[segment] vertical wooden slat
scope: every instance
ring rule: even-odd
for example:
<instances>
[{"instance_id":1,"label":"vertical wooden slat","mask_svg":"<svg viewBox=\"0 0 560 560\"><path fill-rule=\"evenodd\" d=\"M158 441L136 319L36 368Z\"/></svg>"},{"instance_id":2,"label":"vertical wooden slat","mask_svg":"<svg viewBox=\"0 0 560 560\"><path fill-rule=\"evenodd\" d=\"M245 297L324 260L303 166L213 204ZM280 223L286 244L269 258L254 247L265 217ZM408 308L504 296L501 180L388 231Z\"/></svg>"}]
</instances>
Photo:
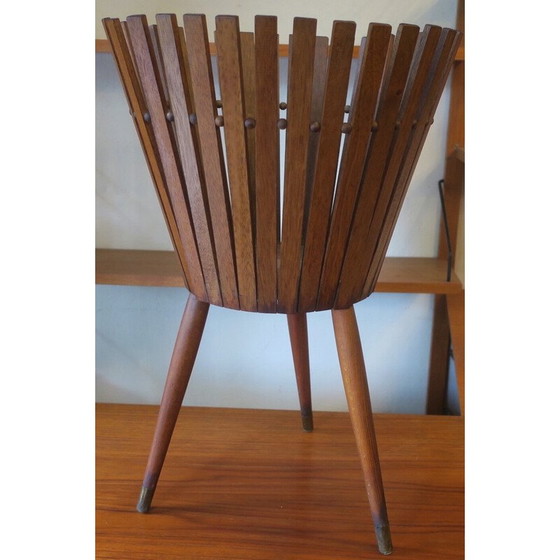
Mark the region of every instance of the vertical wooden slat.
<instances>
[{"instance_id":1,"label":"vertical wooden slat","mask_svg":"<svg viewBox=\"0 0 560 560\"><path fill-rule=\"evenodd\" d=\"M351 127L351 132L345 143L324 260L317 304L318 309L330 309L334 302L356 200L367 152L368 142L371 132L376 102L381 84L388 46L391 38L391 29L389 25L372 23L369 27L364 54L353 98L349 120Z\"/></svg>"},{"instance_id":2,"label":"vertical wooden slat","mask_svg":"<svg viewBox=\"0 0 560 560\"><path fill-rule=\"evenodd\" d=\"M414 25L401 25L398 29L386 68L378 106L375 117L376 127L371 139L360 191L340 279L336 303L336 307L347 307L352 304L352 297L355 284L363 285L365 269L369 263L367 259L370 254L367 243L367 236L373 211L382 183L393 139L399 133L395 129L401 102L407 81L420 28Z\"/></svg>"},{"instance_id":3,"label":"vertical wooden slat","mask_svg":"<svg viewBox=\"0 0 560 560\"><path fill-rule=\"evenodd\" d=\"M303 223L304 225L302 246L305 246L305 236L311 198L311 191L316 170L316 157L320 134L320 123L327 75L328 55L329 46L327 37L316 37L315 48L315 54L313 72L313 83L312 92L311 109L309 117L311 133L309 137L308 158L306 188Z\"/></svg>"},{"instance_id":4,"label":"vertical wooden slat","mask_svg":"<svg viewBox=\"0 0 560 560\"><path fill-rule=\"evenodd\" d=\"M172 208L156 146L152 131L142 117L147 111L137 74L135 59L130 55L129 42L126 30L126 22L121 22L117 19L105 18L103 22L114 56L131 112L134 116L133 120L138 133L151 176L155 186L158 197L173 244L181 264L187 288L190 290L191 274L186 261L185 253Z\"/></svg>"},{"instance_id":5,"label":"vertical wooden slat","mask_svg":"<svg viewBox=\"0 0 560 560\"><path fill-rule=\"evenodd\" d=\"M240 41L243 83L243 94L246 119L251 119L255 120L256 110L256 100L255 51L254 34L249 32L240 32ZM255 138L256 134L254 126L250 125L245 132L246 138L250 204L253 232L255 232Z\"/></svg>"},{"instance_id":6,"label":"vertical wooden slat","mask_svg":"<svg viewBox=\"0 0 560 560\"><path fill-rule=\"evenodd\" d=\"M278 285L278 310L289 313L296 312L301 264L303 221L307 173L313 80L313 68L315 53L316 20L308 18L294 18L294 23L288 67L287 125L284 191L282 226L282 239L280 251L280 265Z\"/></svg>"},{"instance_id":7,"label":"vertical wooden slat","mask_svg":"<svg viewBox=\"0 0 560 560\"><path fill-rule=\"evenodd\" d=\"M380 270L386 250L396 223L397 217L429 129L455 55L460 42L460 35L453 30L445 29L439 35L439 39L435 54L430 57L429 75L423 85L421 103L412 117L417 121L407 147L407 152L400 165L396 182L395 193L386 212L386 218L388 226L384 228L377 242L379 248L374 253L366 281L364 291L372 290ZM374 235L370 234L370 238L375 239Z\"/></svg>"},{"instance_id":8,"label":"vertical wooden slat","mask_svg":"<svg viewBox=\"0 0 560 560\"><path fill-rule=\"evenodd\" d=\"M278 78L278 49L277 18L270 16L255 16L256 107L255 150L255 208L258 311L276 312L277 288L277 257L279 238L279 198L280 194L279 181L279 131L277 127L279 99Z\"/></svg>"},{"instance_id":9,"label":"vertical wooden slat","mask_svg":"<svg viewBox=\"0 0 560 560\"><path fill-rule=\"evenodd\" d=\"M204 276L210 302L217 305L222 305L222 301L210 225L204 198L205 186L202 181L203 175L197 163L198 157L191 124L189 120L189 107L192 103L188 98L188 90L185 66L176 16L172 14L159 14L157 18L157 29L161 56L165 70L170 106L172 112L178 150L186 185L194 230Z\"/></svg>"},{"instance_id":10,"label":"vertical wooden slat","mask_svg":"<svg viewBox=\"0 0 560 560\"><path fill-rule=\"evenodd\" d=\"M198 137L210 212L222 295L224 305L231 308L239 308L239 304L235 264L229 195L227 188L220 136L215 121L217 114L213 77L212 73L205 16L186 14L184 19L185 45L191 78L189 82L193 97Z\"/></svg>"},{"instance_id":11,"label":"vertical wooden slat","mask_svg":"<svg viewBox=\"0 0 560 560\"><path fill-rule=\"evenodd\" d=\"M166 119L162 88L158 75L147 23L145 16L131 16L126 19L131 43L136 60L140 80L144 93L152 127L158 148L163 170L179 231L191 268L192 280L191 289L198 298L207 301L207 295L188 208L185 200L183 180L180 170L177 165L178 159L172 135L170 124Z\"/></svg>"},{"instance_id":12,"label":"vertical wooden slat","mask_svg":"<svg viewBox=\"0 0 560 560\"><path fill-rule=\"evenodd\" d=\"M245 124L246 115L244 102L239 30L239 24L237 16L216 16L216 43L220 84L222 99L228 172L231 197L234 236L239 288L239 296L241 309L257 311L257 302L253 236L249 186L249 178Z\"/></svg>"},{"instance_id":13,"label":"vertical wooden slat","mask_svg":"<svg viewBox=\"0 0 560 560\"><path fill-rule=\"evenodd\" d=\"M331 204L335 183L342 125L352 58L355 30L356 24L352 22L337 21L332 24L331 45L322 111L320 119L321 128L317 150L314 179L310 191L309 215L307 220L301 280L299 294L299 310L311 310L315 307L328 228Z\"/></svg>"},{"instance_id":14,"label":"vertical wooden slat","mask_svg":"<svg viewBox=\"0 0 560 560\"><path fill-rule=\"evenodd\" d=\"M167 78L164 69L161 50L161 47L157 30L157 25L150 25L149 30L151 42L154 52L154 56L156 63L157 67L163 94L166 104L169 105L169 94L167 84Z\"/></svg>"}]
</instances>

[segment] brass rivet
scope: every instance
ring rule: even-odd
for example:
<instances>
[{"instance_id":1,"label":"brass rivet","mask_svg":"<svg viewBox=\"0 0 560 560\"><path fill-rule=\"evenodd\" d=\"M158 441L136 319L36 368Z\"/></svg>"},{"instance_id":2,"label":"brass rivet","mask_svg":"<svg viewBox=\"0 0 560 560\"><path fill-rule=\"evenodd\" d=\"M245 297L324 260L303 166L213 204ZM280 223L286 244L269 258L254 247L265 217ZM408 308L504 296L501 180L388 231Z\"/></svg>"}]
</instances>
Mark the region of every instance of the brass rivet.
<instances>
[{"instance_id":1,"label":"brass rivet","mask_svg":"<svg viewBox=\"0 0 560 560\"><path fill-rule=\"evenodd\" d=\"M174 121L174 116L172 112L172 111L169 110L166 114L166 117L167 121L172 122Z\"/></svg>"},{"instance_id":2,"label":"brass rivet","mask_svg":"<svg viewBox=\"0 0 560 560\"><path fill-rule=\"evenodd\" d=\"M311 122L310 129L312 132L316 132L320 131L321 127L321 124L318 122L316 121L312 123Z\"/></svg>"},{"instance_id":3,"label":"brass rivet","mask_svg":"<svg viewBox=\"0 0 560 560\"><path fill-rule=\"evenodd\" d=\"M150 123L151 121L151 117L149 113L147 112L146 111L143 115L143 118L146 123Z\"/></svg>"},{"instance_id":4,"label":"brass rivet","mask_svg":"<svg viewBox=\"0 0 560 560\"><path fill-rule=\"evenodd\" d=\"M224 125L224 120L223 116L220 115L215 118L215 122L216 126L221 127Z\"/></svg>"},{"instance_id":5,"label":"brass rivet","mask_svg":"<svg viewBox=\"0 0 560 560\"><path fill-rule=\"evenodd\" d=\"M352 129L352 125L349 123L344 123L341 130L343 134L348 134L350 133Z\"/></svg>"},{"instance_id":6,"label":"brass rivet","mask_svg":"<svg viewBox=\"0 0 560 560\"><path fill-rule=\"evenodd\" d=\"M216 100L216 107L218 108L222 108L223 106L223 104L221 100Z\"/></svg>"},{"instance_id":7,"label":"brass rivet","mask_svg":"<svg viewBox=\"0 0 560 560\"><path fill-rule=\"evenodd\" d=\"M197 118L195 113L193 113L189 115L189 120L191 124L196 125L197 123Z\"/></svg>"},{"instance_id":8,"label":"brass rivet","mask_svg":"<svg viewBox=\"0 0 560 560\"><path fill-rule=\"evenodd\" d=\"M349 113L351 109L351 106L349 105L345 105L344 110L345 113Z\"/></svg>"},{"instance_id":9,"label":"brass rivet","mask_svg":"<svg viewBox=\"0 0 560 560\"><path fill-rule=\"evenodd\" d=\"M285 102L281 102L279 103L279 107L281 110L285 110L287 107L287 103Z\"/></svg>"},{"instance_id":10,"label":"brass rivet","mask_svg":"<svg viewBox=\"0 0 560 560\"><path fill-rule=\"evenodd\" d=\"M282 118L278 120L277 124L278 128L282 130L287 128L287 120L283 118Z\"/></svg>"},{"instance_id":11,"label":"brass rivet","mask_svg":"<svg viewBox=\"0 0 560 560\"><path fill-rule=\"evenodd\" d=\"M374 131L378 129L378 125L379 126L377 121L373 121L372 127L371 130Z\"/></svg>"},{"instance_id":12,"label":"brass rivet","mask_svg":"<svg viewBox=\"0 0 560 560\"><path fill-rule=\"evenodd\" d=\"M244 122L244 126L249 129L251 129L255 128L256 124L255 119L253 118L246 118Z\"/></svg>"}]
</instances>

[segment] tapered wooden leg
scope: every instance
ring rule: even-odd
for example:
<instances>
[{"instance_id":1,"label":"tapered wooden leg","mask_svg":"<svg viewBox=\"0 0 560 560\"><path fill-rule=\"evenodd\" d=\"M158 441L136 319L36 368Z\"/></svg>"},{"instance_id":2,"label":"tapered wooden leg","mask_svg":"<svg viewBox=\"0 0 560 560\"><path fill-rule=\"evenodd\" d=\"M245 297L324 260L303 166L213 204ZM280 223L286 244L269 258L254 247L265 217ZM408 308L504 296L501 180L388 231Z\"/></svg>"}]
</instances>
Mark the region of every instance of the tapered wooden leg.
<instances>
[{"instance_id":1,"label":"tapered wooden leg","mask_svg":"<svg viewBox=\"0 0 560 560\"><path fill-rule=\"evenodd\" d=\"M364 361L357 323L353 307L341 310L332 310L332 316L338 353L351 421L356 440L359 453L376 534L379 551L383 554L390 554L392 550L392 544L375 434L371 404Z\"/></svg>"},{"instance_id":2,"label":"tapered wooden leg","mask_svg":"<svg viewBox=\"0 0 560 560\"><path fill-rule=\"evenodd\" d=\"M308 343L307 320L305 313L296 313L292 314L287 314L288 324L296 377L300 406L303 429L309 432L313 430L313 422L311 396L310 373Z\"/></svg>"},{"instance_id":3,"label":"tapered wooden leg","mask_svg":"<svg viewBox=\"0 0 560 560\"><path fill-rule=\"evenodd\" d=\"M194 364L207 317L209 307L208 303L199 301L196 297L190 295L183 315L172 356L168 374L164 390L141 492L137 506L137 510L144 513L149 510L153 496L169 445Z\"/></svg>"}]
</instances>

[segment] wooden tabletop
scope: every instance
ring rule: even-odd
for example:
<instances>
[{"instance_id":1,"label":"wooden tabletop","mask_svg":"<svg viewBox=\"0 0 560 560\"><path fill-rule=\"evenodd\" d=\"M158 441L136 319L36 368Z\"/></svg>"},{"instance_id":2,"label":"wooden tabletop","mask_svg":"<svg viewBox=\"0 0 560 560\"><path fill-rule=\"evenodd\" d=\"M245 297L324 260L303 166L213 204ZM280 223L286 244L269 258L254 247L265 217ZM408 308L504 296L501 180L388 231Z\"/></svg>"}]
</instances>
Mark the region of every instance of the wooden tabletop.
<instances>
[{"instance_id":1,"label":"wooden tabletop","mask_svg":"<svg viewBox=\"0 0 560 560\"><path fill-rule=\"evenodd\" d=\"M348 415L344 413L315 412L315 432L307 434L300 429L299 412L285 411L223 409L190 407L182 409L150 514L139 514L135 509L158 407L150 406L97 404L97 519L96 558L148 560L174 559L237 560L299 559L346 560L378 558L361 470ZM375 415L377 433L394 546L393 559L439 560L464 558L464 420L458 416Z\"/></svg>"}]
</instances>

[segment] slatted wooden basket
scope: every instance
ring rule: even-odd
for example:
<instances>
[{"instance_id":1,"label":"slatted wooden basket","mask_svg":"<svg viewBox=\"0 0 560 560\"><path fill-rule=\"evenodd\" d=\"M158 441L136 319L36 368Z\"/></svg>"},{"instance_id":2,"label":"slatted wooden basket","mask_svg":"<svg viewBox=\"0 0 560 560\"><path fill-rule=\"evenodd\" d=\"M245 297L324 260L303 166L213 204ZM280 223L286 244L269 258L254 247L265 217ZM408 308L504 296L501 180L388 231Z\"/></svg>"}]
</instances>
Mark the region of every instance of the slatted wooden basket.
<instances>
[{"instance_id":1,"label":"slatted wooden basket","mask_svg":"<svg viewBox=\"0 0 560 560\"><path fill-rule=\"evenodd\" d=\"M217 77L212 66L205 16L185 14L182 29L173 14L157 15L157 25L149 26L145 16L131 16L124 22L109 17L104 24L175 249L179 257L187 287L191 294L174 353L139 507L144 512L149 507L190 374L210 304L239 310L288 313L304 426L312 428L305 312L331 309L350 412L359 447L380 549L390 553L391 544L363 361L352 305L373 292L398 215L460 41L459 32L434 26L400 25L393 36L390 25L371 23L361 45L355 74L352 70L356 23L335 20L330 39L316 36L316 19L295 18L289 46L286 100L281 100L276 17L256 16L254 33L240 32L237 16L216 17Z\"/></svg>"}]
</instances>

